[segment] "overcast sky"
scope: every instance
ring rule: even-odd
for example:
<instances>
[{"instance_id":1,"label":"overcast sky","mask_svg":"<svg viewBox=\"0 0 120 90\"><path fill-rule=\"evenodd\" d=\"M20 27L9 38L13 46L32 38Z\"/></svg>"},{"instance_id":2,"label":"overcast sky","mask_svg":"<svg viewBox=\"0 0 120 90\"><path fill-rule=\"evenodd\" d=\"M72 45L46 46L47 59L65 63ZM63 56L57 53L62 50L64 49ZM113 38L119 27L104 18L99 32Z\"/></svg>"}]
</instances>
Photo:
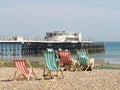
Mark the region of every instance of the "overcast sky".
<instances>
[{"instance_id":1,"label":"overcast sky","mask_svg":"<svg viewBox=\"0 0 120 90\"><path fill-rule=\"evenodd\" d=\"M95 41L120 41L120 0L0 0L0 37L11 36L16 36L35 37L44 37L46 32L51 31L71 31L80 32L82 33L82 37L86 39L91 39Z\"/></svg>"}]
</instances>

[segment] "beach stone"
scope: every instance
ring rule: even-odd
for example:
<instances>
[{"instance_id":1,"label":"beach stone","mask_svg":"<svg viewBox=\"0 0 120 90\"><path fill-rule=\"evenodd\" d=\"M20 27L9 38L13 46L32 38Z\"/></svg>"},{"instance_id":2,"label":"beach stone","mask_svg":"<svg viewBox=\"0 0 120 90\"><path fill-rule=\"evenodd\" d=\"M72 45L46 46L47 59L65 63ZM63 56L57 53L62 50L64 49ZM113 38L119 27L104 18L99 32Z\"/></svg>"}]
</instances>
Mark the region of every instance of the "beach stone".
<instances>
[{"instance_id":1,"label":"beach stone","mask_svg":"<svg viewBox=\"0 0 120 90\"><path fill-rule=\"evenodd\" d=\"M91 71L74 71L76 72L70 71L65 71L63 72L64 76L64 78L61 78L61 74L59 72L59 75L57 79L43 80L41 78L43 73L43 69L39 68L34 68L38 79L36 80L35 81L34 77L30 80L29 81L22 79L14 81L13 80L13 79L15 68L7 67L3 67L5 68L0 68L0 90L120 90L120 70L104 69L94 69Z\"/></svg>"}]
</instances>

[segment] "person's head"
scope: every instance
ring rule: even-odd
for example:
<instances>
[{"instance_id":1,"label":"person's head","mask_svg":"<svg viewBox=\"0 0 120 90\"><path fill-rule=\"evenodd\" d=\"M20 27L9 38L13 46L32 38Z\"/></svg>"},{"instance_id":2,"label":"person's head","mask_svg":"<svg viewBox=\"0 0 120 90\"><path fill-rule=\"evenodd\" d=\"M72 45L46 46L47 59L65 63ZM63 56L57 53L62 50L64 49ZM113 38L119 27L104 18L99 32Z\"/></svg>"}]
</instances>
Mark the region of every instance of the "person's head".
<instances>
[{"instance_id":1,"label":"person's head","mask_svg":"<svg viewBox=\"0 0 120 90\"><path fill-rule=\"evenodd\" d=\"M71 52L67 49L65 49L65 52L69 52L69 53Z\"/></svg>"},{"instance_id":2,"label":"person's head","mask_svg":"<svg viewBox=\"0 0 120 90\"><path fill-rule=\"evenodd\" d=\"M58 51L62 51L61 47L60 49L59 47Z\"/></svg>"},{"instance_id":3,"label":"person's head","mask_svg":"<svg viewBox=\"0 0 120 90\"><path fill-rule=\"evenodd\" d=\"M65 51L68 51L68 49L65 49Z\"/></svg>"}]
</instances>

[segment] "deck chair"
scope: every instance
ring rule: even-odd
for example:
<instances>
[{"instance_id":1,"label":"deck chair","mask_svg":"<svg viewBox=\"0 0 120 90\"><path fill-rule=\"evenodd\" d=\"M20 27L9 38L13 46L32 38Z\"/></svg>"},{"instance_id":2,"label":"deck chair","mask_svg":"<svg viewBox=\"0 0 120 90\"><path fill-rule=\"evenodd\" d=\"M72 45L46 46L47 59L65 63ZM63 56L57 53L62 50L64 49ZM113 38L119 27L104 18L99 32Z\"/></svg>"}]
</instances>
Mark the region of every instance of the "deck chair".
<instances>
[{"instance_id":1,"label":"deck chair","mask_svg":"<svg viewBox=\"0 0 120 90\"><path fill-rule=\"evenodd\" d=\"M48 53L49 52L52 52L54 50L51 48L47 48Z\"/></svg>"},{"instance_id":2,"label":"deck chair","mask_svg":"<svg viewBox=\"0 0 120 90\"><path fill-rule=\"evenodd\" d=\"M26 78L26 75L28 80L30 79L32 74L36 77L34 78L37 79L36 75L35 74L33 69L28 60L20 59L15 59L13 60L16 68L14 75L14 80L20 77L20 76L24 76L22 77ZM16 77L17 72L21 74ZM27 64L28 64L28 65L27 66ZM27 67L28 66L30 67Z\"/></svg>"},{"instance_id":3,"label":"deck chair","mask_svg":"<svg viewBox=\"0 0 120 90\"><path fill-rule=\"evenodd\" d=\"M78 59L78 61L79 65L83 67L82 69L84 70L85 68L85 71L89 69L92 70L91 68L90 59L89 55L87 50L83 49L81 49L77 51Z\"/></svg>"},{"instance_id":4,"label":"deck chair","mask_svg":"<svg viewBox=\"0 0 120 90\"><path fill-rule=\"evenodd\" d=\"M64 78L63 73L62 71L59 63L57 63L57 59L56 54L53 50L51 51L52 50L48 51L45 51L44 54L44 59L45 65L43 73L43 77L44 79L49 76L51 79L54 75L55 76L57 77L58 75L58 71L60 71L62 75L62 78L63 76ZM53 71L57 71L57 74L54 73L53 75L52 72Z\"/></svg>"},{"instance_id":5,"label":"deck chair","mask_svg":"<svg viewBox=\"0 0 120 90\"><path fill-rule=\"evenodd\" d=\"M74 68L75 69L72 59L71 55L69 50L62 50L57 53L59 53L60 63L61 63L64 68L65 66L65 71L67 69L71 70L69 69Z\"/></svg>"}]
</instances>

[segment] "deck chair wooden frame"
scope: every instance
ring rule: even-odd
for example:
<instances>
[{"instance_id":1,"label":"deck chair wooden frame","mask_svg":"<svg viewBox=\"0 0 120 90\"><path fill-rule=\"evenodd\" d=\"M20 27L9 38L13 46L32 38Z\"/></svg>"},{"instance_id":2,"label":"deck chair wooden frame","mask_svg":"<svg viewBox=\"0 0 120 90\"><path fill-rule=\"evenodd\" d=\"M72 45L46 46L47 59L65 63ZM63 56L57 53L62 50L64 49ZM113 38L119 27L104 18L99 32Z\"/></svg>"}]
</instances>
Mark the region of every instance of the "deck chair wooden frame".
<instances>
[{"instance_id":1,"label":"deck chair wooden frame","mask_svg":"<svg viewBox=\"0 0 120 90\"><path fill-rule=\"evenodd\" d=\"M43 78L44 80L47 76L48 77L52 78L53 76L58 77L58 73L60 70L62 77L64 77L63 74L62 70L60 66L60 63L58 62L57 61L56 53L53 51L45 51L44 54L44 59L45 65L43 69ZM52 71L56 71L57 73L56 74L52 74Z\"/></svg>"},{"instance_id":2,"label":"deck chair wooden frame","mask_svg":"<svg viewBox=\"0 0 120 90\"><path fill-rule=\"evenodd\" d=\"M14 59L13 62L14 60L15 67L16 69L14 75L14 80L16 80L16 79L21 77L19 76L23 76L23 77L28 79L29 81L32 75L34 75L36 80L37 78L37 77L33 69L28 60L22 59ZM17 77L16 74L19 73L19 74ZM29 66L29 67L28 68L28 66ZM27 77L26 78L26 76L27 76Z\"/></svg>"},{"instance_id":3,"label":"deck chair wooden frame","mask_svg":"<svg viewBox=\"0 0 120 90\"><path fill-rule=\"evenodd\" d=\"M90 68L91 70L90 57L87 49L81 49L77 51L78 58L78 62L81 67L82 65L82 71L85 67L85 71L86 71Z\"/></svg>"},{"instance_id":4,"label":"deck chair wooden frame","mask_svg":"<svg viewBox=\"0 0 120 90\"><path fill-rule=\"evenodd\" d=\"M4 67L4 63L6 63L0 60L0 66Z\"/></svg>"}]
</instances>

